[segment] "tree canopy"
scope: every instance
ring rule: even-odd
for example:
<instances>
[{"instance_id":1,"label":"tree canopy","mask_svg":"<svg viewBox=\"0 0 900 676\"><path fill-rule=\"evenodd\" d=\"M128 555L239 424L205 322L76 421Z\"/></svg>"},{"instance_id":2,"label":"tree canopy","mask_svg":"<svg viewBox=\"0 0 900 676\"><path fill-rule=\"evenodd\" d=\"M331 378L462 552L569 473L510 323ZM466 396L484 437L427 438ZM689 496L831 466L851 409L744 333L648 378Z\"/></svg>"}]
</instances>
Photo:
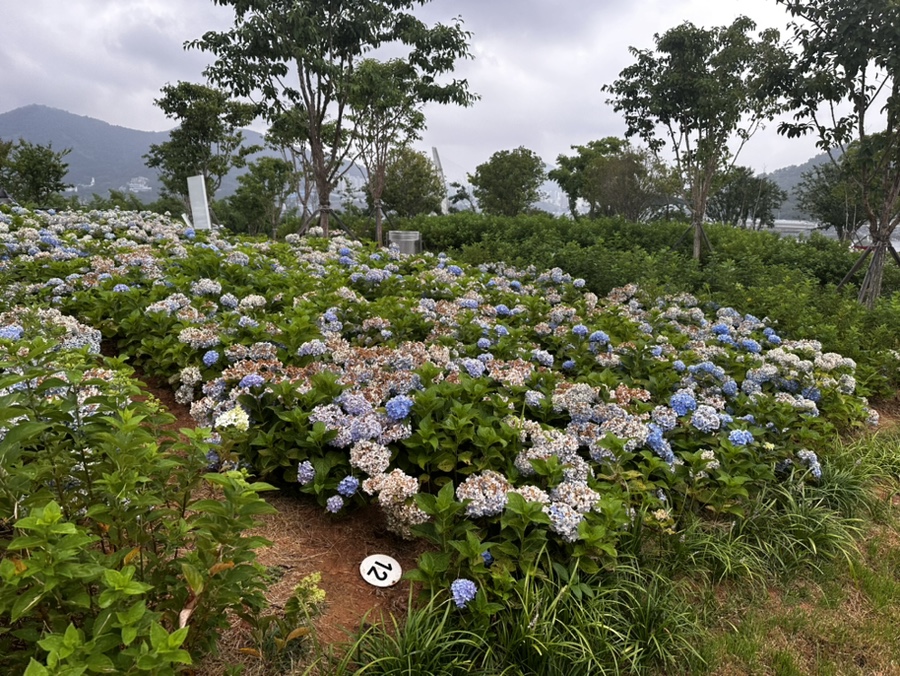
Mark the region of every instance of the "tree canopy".
<instances>
[{"instance_id":1,"label":"tree canopy","mask_svg":"<svg viewBox=\"0 0 900 676\"><path fill-rule=\"evenodd\" d=\"M68 172L68 164L63 160L72 150L53 151L51 142L44 146L21 139L17 142L9 141L0 141L0 184L20 203L48 207L48 199L70 186L64 180Z\"/></svg>"},{"instance_id":2,"label":"tree canopy","mask_svg":"<svg viewBox=\"0 0 900 676\"><path fill-rule=\"evenodd\" d=\"M713 219L734 226L755 229L762 227L774 227L775 212L787 198L787 193L768 177L755 175L752 169L748 167L737 166L724 173L717 179L715 189L709 201L708 212Z\"/></svg>"},{"instance_id":3,"label":"tree canopy","mask_svg":"<svg viewBox=\"0 0 900 676\"><path fill-rule=\"evenodd\" d=\"M375 212L377 245L382 245L382 195L385 189L387 167L391 151L418 138L425 124L425 117L421 110L422 103L416 95L417 75L409 63L398 59L383 62L372 59L365 59L359 65L352 80L350 99L350 116L355 126L359 160L367 172L367 190Z\"/></svg>"},{"instance_id":4,"label":"tree canopy","mask_svg":"<svg viewBox=\"0 0 900 676\"><path fill-rule=\"evenodd\" d=\"M505 150L496 152L484 163L477 166L474 174L469 174L468 179L472 186L474 196L483 212L495 215L514 216L524 212L541 197L540 187L546 176L543 160L534 151L521 146L513 150Z\"/></svg>"},{"instance_id":5,"label":"tree canopy","mask_svg":"<svg viewBox=\"0 0 900 676\"><path fill-rule=\"evenodd\" d=\"M442 75L451 72L457 59L468 57L468 33L462 29L461 20L429 26L410 13L414 7L424 5L428 0L214 0L215 4L233 7L236 16L231 30L220 32L211 31L187 45L211 52L217 59L205 72L211 80L238 96L257 97L267 117L272 118L286 110L297 109L306 119L306 130L322 225L327 234L331 193L347 168L357 131L348 110L354 75L367 54L376 48L407 49L403 60L409 65L413 97L418 101L470 105L474 100L465 80L440 81Z\"/></svg>"},{"instance_id":6,"label":"tree canopy","mask_svg":"<svg viewBox=\"0 0 900 676\"><path fill-rule=\"evenodd\" d=\"M852 142L856 148L855 169L846 176L856 184L869 226L873 249L872 261L860 286L858 300L871 308L880 294L885 256L890 247L890 237L900 220L900 79L900 5L894 0L855 0L851 3L840 0L778 0L796 20L792 25L794 41L798 47L790 105L794 112L793 120L781 124L778 130L791 138L813 132L821 149L829 151L836 147L846 152Z\"/></svg>"},{"instance_id":7,"label":"tree canopy","mask_svg":"<svg viewBox=\"0 0 900 676\"><path fill-rule=\"evenodd\" d=\"M159 169L165 194L181 197L187 204L187 179L192 176L204 175L208 194L212 198L220 186L223 178L232 168L244 166L247 156L260 148L243 145L244 138L241 128L250 124L257 115L255 106L233 100L223 91L203 85L181 81L174 85L168 84L161 88L162 96L154 102L170 118L178 121L179 126L172 130L168 141L150 146L149 152L144 156L148 167Z\"/></svg>"},{"instance_id":8,"label":"tree canopy","mask_svg":"<svg viewBox=\"0 0 900 676\"><path fill-rule=\"evenodd\" d=\"M439 213L446 194L446 188L442 178L432 162L425 154L404 146L393 150L389 156L385 174L385 183L382 198L385 208L402 217L411 217L421 214Z\"/></svg>"},{"instance_id":9,"label":"tree canopy","mask_svg":"<svg viewBox=\"0 0 900 676\"><path fill-rule=\"evenodd\" d=\"M786 81L789 59L776 30L764 30L754 39L755 23L747 17L738 17L730 26L705 29L686 22L655 37L656 50L629 48L637 61L622 71L614 82L603 88L613 96L609 101L616 111L624 114L628 137L638 136L654 153L669 147L681 177L685 199L691 207L694 230L694 257L699 257L703 237L702 224L715 175L735 160L745 142L780 110L780 92ZM736 142L737 148L729 149L729 142Z\"/></svg>"},{"instance_id":10,"label":"tree canopy","mask_svg":"<svg viewBox=\"0 0 900 676\"><path fill-rule=\"evenodd\" d=\"M574 218L578 218L578 203L582 200L587 206L587 215L591 217L619 215L634 221L642 220L655 211L657 207L668 202L676 187L673 183L671 173L666 166L649 152L636 148L624 140L612 136L580 146L571 146L576 152L573 156L558 155L556 168L548 172L548 177L557 182L567 195L570 212Z\"/></svg>"}]
</instances>

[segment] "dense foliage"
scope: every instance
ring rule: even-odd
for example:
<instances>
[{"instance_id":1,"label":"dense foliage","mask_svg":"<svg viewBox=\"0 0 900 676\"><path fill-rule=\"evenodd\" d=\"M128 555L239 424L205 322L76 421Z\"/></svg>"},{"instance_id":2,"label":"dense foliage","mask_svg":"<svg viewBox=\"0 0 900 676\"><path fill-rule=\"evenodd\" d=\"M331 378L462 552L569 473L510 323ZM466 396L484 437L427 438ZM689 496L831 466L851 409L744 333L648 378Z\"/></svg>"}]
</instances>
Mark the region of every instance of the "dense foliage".
<instances>
[{"instance_id":1,"label":"dense foliage","mask_svg":"<svg viewBox=\"0 0 900 676\"><path fill-rule=\"evenodd\" d=\"M859 362L859 380L868 393L889 395L897 383L896 360L900 322L895 298L887 294L871 312L850 301L862 276L860 272L843 292L835 290L858 256L839 243L817 235L803 242L766 232L750 232L724 226L706 225L714 251L698 263L692 260L684 223L635 224L619 219L582 220L574 221L538 214L511 219L459 213L448 217L411 219L400 227L421 231L426 249L445 252L473 264L502 259L521 268L532 264L539 268L561 265L569 272L585 279L587 288L604 295L614 288L634 281L655 294L687 292L718 305L739 307L775 322L783 335L794 337L815 335L829 351L839 351ZM900 291L900 268L892 265L885 269L885 293Z\"/></svg>"}]
</instances>

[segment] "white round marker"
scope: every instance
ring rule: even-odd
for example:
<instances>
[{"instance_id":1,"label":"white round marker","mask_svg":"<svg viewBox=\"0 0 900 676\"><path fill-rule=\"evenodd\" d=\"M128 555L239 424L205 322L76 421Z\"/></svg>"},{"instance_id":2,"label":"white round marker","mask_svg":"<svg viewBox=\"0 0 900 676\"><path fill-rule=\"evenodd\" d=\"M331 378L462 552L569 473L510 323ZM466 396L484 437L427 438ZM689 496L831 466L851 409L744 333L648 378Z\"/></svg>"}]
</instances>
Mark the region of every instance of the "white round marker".
<instances>
[{"instance_id":1,"label":"white round marker","mask_svg":"<svg viewBox=\"0 0 900 676\"><path fill-rule=\"evenodd\" d=\"M364 580L370 584L377 587L387 587L395 585L400 579L403 572L400 565L396 560L389 556L381 554L374 554L365 558L360 565L360 573Z\"/></svg>"}]
</instances>

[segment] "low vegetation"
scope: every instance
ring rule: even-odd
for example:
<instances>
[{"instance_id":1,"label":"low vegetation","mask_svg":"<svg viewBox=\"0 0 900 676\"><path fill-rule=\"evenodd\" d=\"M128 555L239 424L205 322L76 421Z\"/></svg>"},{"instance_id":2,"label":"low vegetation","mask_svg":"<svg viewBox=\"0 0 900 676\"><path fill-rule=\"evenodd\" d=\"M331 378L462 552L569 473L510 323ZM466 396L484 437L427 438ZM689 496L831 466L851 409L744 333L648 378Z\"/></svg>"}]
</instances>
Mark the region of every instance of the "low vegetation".
<instances>
[{"instance_id":1,"label":"low vegetation","mask_svg":"<svg viewBox=\"0 0 900 676\"><path fill-rule=\"evenodd\" d=\"M176 673L212 650L229 617L243 618L261 673L572 674L621 673L890 673L900 659L890 631L897 618L897 437L866 399L891 391L898 364L894 333L872 329L898 321L891 296L870 314L832 287L845 253L822 240L789 243L765 234L710 230L716 253L698 264L663 241L685 227L455 216L461 244L437 219L414 224L453 254L405 255L339 237L289 236L282 242L195 232L151 212L35 212L3 206L0 318L2 438L0 442L0 665L14 673ZM246 532L271 508L263 498L274 487L339 515L374 500L397 537L422 538L430 544L407 577L416 583L408 614L367 622L347 645L330 649L315 642L314 619L322 604L313 580L279 613L265 607L266 572L254 553L267 543ZM158 405L141 397L131 367L169 381L200 427L174 434ZM544 244L565 236L561 257L540 258ZM853 331L859 342L841 355L836 331ZM587 264L606 244L614 270ZM520 244L511 265L497 263L518 236ZM625 283L629 260L641 285ZM120 356L99 356L101 339Z\"/></svg>"}]
</instances>

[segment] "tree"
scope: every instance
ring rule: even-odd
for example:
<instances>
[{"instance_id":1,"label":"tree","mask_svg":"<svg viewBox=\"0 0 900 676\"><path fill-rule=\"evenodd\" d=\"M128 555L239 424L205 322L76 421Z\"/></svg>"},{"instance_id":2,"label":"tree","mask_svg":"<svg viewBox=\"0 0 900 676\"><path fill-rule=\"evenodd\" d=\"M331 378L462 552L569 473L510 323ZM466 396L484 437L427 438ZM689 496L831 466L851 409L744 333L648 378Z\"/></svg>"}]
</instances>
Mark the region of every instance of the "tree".
<instances>
[{"instance_id":1,"label":"tree","mask_svg":"<svg viewBox=\"0 0 900 676\"><path fill-rule=\"evenodd\" d=\"M124 211L141 211L147 209L148 205L143 202L135 193L121 190L109 189L109 196L105 198L95 193L91 195L90 200L83 206L90 210L109 210L118 208Z\"/></svg>"},{"instance_id":2,"label":"tree","mask_svg":"<svg viewBox=\"0 0 900 676\"><path fill-rule=\"evenodd\" d=\"M292 108L276 115L271 121L270 127L266 135L268 145L281 153L282 159L290 163L297 178L297 190L296 195L300 210L300 216L305 222L311 214L309 206L315 191L314 173L308 143L307 117L297 108Z\"/></svg>"},{"instance_id":3,"label":"tree","mask_svg":"<svg viewBox=\"0 0 900 676\"><path fill-rule=\"evenodd\" d=\"M715 220L738 227L749 227L755 230L763 226L774 227L775 212L787 198L787 194L771 178L754 175L753 170L747 167L737 166L718 176L716 188L710 198L708 205L708 213Z\"/></svg>"},{"instance_id":4,"label":"tree","mask_svg":"<svg viewBox=\"0 0 900 676\"><path fill-rule=\"evenodd\" d=\"M624 140L613 137L607 137L598 141L592 141L584 146L571 146L577 153L570 157L561 154L557 159L558 167L548 173L548 177L558 182L568 197L570 211L574 219L578 217L577 207L580 199L587 204L589 217L620 215L632 221L644 220L654 208L669 201L669 196L677 189L672 180L672 173L661 161L646 150L637 149Z\"/></svg>"},{"instance_id":5,"label":"tree","mask_svg":"<svg viewBox=\"0 0 900 676\"><path fill-rule=\"evenodd\" d=\"M252 235L269 232L272 238L276 238L288 198L296 192L298 178L291 163L282 158L272 157L262 157L248 165L248 172L238 177L239 185L234 194L227 199L232 214L239 214L241 232L245 230Z\"/></svg>"},{"instance_id":6,"label":"tree","mask_svg":"<svg viewBox=\"0 0 900 676\"><path fill-rule=\"evenodd\" d=\"M623 70L612 84L605 86L615 110L624 113L628 137L639 136L655 154L668 145L672 152L682 182L684 197L691 207L694 232L693 257L699 258L705 235L702 225L716 174L735 160L746 141L780 110L780 92L788 72L789 56L780 44L777 30L764 30L756 40L749 34L757 27L748 17L739 17L729 26L703 30L688 21L655 37L656 51L629 48L637 62ZM731 152L728 143L737 140L738 148Z\"/></svg>"},{"instance_id":7,"label":"tree","mask_svg":"<svg viewBox=\"0 0 900 676\"><path fill-rule=\"evenodd\" d=\"M823 228L834 227L840 241L848 241L868 219L857 184L844 175L845 171L841 164L827 163L802 174L802 178L794 189L800 208L819 221Z\"/></svg>"},{"instance_id":8,"label":"tree","mask_svg":"<svg viewBox=\"0 0 900 676\"><path fill-rule=\"evenodd\" d=\"M532 204L541 198L540 187L546 176L543 160L532 150L521 146L516 149L495 152L487 162L477 166L474 173L467 176L473 188L473 194L483 212L495 215L515 216L526 211Z\"/></svg>"},{"instance_id":9,"label":"tree","mask_svg":"<svg viewBox=\"0 0 900 676\"><path fill-rule=\"evenodd\" d=\"M561 154L557 157L557 167L548 172L548 178L556 182L567 196L569 209L573 218L578 218L578 200L586 200L585 195L586 190L585 183L588 166L598 159L620 152L627 142L615 137L607 137L603 139L591 141L584 145L574 145L570 148L576 151L574 155L568 156ZM595 210L596 205L588 202L588 216L594 218L597 214Z\"/></svg>"},{"instance_id":10,"label":"tree","mask_svg":"<svg viewBox=\"0 0 900 676\"><path fill-rule=\"evenodd\" d=\"M439 83L440 76L451 71L457 59L468 57L468 33L462 30L460 20L430 27L411 14L410 10L428 0L218 0L214 3L234 7L236 20L231 31L207 33L186 45L213 52L217 60L205 71L209 78L238 96L259 96L266 115L270 119L287 110L298 109L306 118L306 129L319 204L320 222L327 235L331 193L346 170L356 132L353 121L347 114L354 75L365 54L379 47L409 48L404 59L415 74L415 96L418 101L468 105L474 101L465 79Z\"/></svg>"},{"instance_id":11,"label":"tree","mask_svg":"<svg viewBox=\"0 0 900 676\"><path fill-rule=\"evenodd\" d=\"M208 195L212 198L220 186L223 178L232 168L245 166L247 155L259 150L259 146L245 146L243 133L240 128L249 125L257 115L255 105L231 100L225 92L203 85L179 81L176 85L168 84L161 88L162 96L154 102L171 119L179 120L179 126L170 132L169 140L161 144L153 144L144 158L148 167L159 169L165 194L179 197L188 205L187 178L197 175L204 176Z\"/></svg>"},{"instance_id":12,"label":"tree","mask_svg":"<svg viewBox=\"0 0 900 676\"><path fill-rule=\"evenodd\" d=\"M446 191L443 180L431 160L423 153L406 146L392 150L386 167L384 188L382 199L385 208L403 217L411 217L421 214L439 213Z\"/></svg>"},{"instance_id":13,"label":"tree","mask_svg":"<svg viewBox=\"0 0 900 676\"><path fill-rule=\"evenodd\" d=\"M28 142L23 138L16 142L0 142L0 182L19 203L47 206L47 201L53 196L71 186L63 181L68 173L68 164L63 160L72 150L53 151L51 142L45 146Z\"/></svg>"},{"instance_id":14,"label":"tree","mask_svg":"<svg viewBox=\"0 0 900 676\"><path fill-rule=\"evenodd\" d=\"M854 269L871 253L872 259L859 289L858 300L871 309L880 294L886 253L894 251L889 241L900 219L900 78L900 5L894 0L859 0L849 3L838 0L777 0L798 20L791 24L799 52L795 65L796 78L790 101L795 120L780 124L779 131L791 138L811 132L818 136L817 146L829 152L836 147L844 151L855 142L857 155L855 170L848 175L858 188L872 243Z\"/></svg>"},{"instance_id":15,"label":"tree","mask_svg":"<svg viewBox=\"0 0 900 676\"><path fill-rule=\"evenodd\" d=\"M387 166L390 152L396 147L405 145L418 138L425 125L425 117L421 110L422 105L416 94L417 75L411 65L399 59L382 62L372 59L365 59L359 64L352 81L350 102L352 119L355 125L359 159L368 173L367 190L375 211L376 227L376 242L379 247L382 243L382 197L385 187Z\"/></svg>"}]
</instances>

